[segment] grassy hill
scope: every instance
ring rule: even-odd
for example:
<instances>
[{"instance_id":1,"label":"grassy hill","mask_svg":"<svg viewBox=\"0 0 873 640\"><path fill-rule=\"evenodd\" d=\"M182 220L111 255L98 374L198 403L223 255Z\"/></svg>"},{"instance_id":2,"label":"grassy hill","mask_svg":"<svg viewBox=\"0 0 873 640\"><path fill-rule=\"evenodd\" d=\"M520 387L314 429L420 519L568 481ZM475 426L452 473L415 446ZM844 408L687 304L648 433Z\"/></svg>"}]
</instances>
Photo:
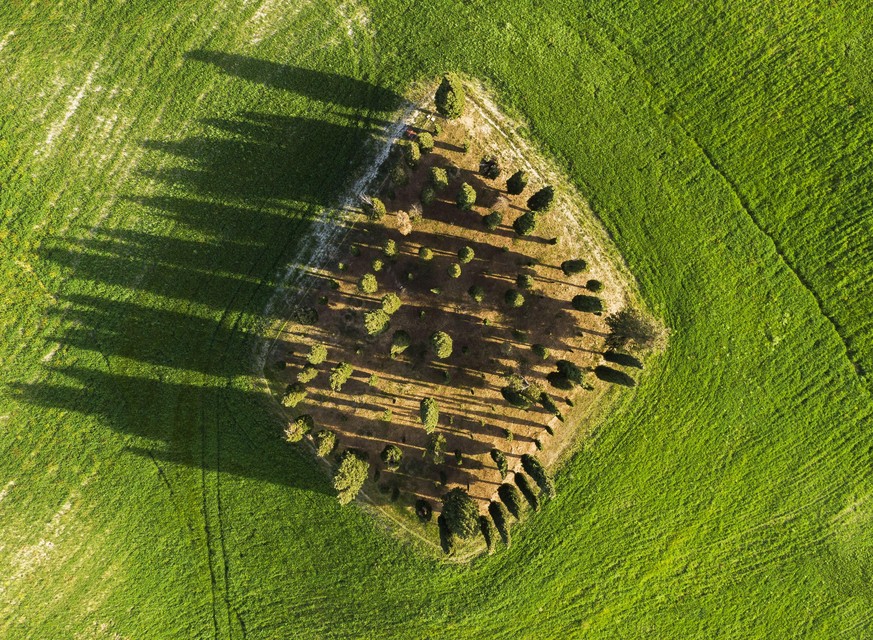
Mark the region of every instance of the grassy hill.
<instances>
[{"instance_id":1,"label":"grassy hill","mask_svg":"<svg viewBox=\"0 0 873 640\"><path fill-rule=\"evenodd\" d=\"M4 637L515 637L866 637L873 625L870 447L871 287L871 107L869 13L807 2L716 5L546 2L534 13L522 2L247 3L224 2L3 5L0 14L0 131L0 366L0 631ZM515 533L511 550L461 568L426 559L389 536L360 508L339 508L326 478L309 456L287 445L257 377L265 308L316 213L339 199L410 84L448 69L468 72L493 85L504 104L532 125L529 136L562 164L609 229L649 303L672 329L670 347L557 478L558 499Z\"/></svg>"}]
</instances>

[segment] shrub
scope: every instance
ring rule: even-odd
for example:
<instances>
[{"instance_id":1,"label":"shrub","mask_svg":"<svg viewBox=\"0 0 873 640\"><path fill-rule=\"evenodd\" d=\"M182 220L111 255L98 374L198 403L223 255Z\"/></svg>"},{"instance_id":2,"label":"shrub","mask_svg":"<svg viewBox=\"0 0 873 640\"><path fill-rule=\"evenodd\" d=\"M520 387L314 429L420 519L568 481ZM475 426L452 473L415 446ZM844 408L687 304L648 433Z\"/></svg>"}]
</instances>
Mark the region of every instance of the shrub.
<instances>
[{"instance_id":1,"label":"shrub","mask_svg":"<svg viewBox=\"0 0 873 640\"><path fill-rule=\"evenodd\" d=\"M498 494L501 500L505 505L508 511L518 520L523 508L522 496L516 486L508 483L502 483L498 490Z\"/></svg>"},{"instance_id":2,"label":"shrub","mask_svg":"<svg viewBox=\"0 0 873 640\"><path fill-rule=\"evenodd\" d=\"M473 187L464 181L460 187L456 199L457 206L463 210L468 210L472 208L476 201L477 194Z\"/></svg>"},{"instance_id":3,"label":"shrub","mask_svg":"<svg viewBox=\"0 0 873 640\"><path fill-rule=\"evenodd\" d=\"M482 220L485 227L492 231L496 229L501 225L503 218L502 214L497 211L493 211L483 217Z\"/></svg>"},{"instance_id":4,"label":"shrub","mask_svg":"<svg viewBox=\"0 0 873 640\"><path fill-rule=\"evenodd\" d=\"M317 375L318 371L314 366L307 365L299 372L296 377L298 382L305 384L309 382L314 379Z\"/></svg>"},{"instance_id":5,"label":"shrub","mask_svg":"<svg viewBox=\"0 0 873 640\"><path fill-rule=\"evenodd\" d=\"M430 184L425 184L422 188L420 196L420 200L422 204L426 206L432 204L436 198L436 192L434 188Z\"/></svg>"},{"instance_id":6,"label":"shrub","mask_svg":"<svg viewBox=\"0 0 873 640\"><path fill-rule=\"evenodd\" d=\"M283 406L289 408L293 408L303 401L307 394L306 390L303 384L297 382L287 386L282 402Z\"/></svg>"},{"instance_id":7,"label":"shrub","mask_svg":"<svg viewBox=\"0 0 873 640\"><path fill-rule=\"evenodd\" d=\"M374 274L368 273L363 275L359 281L358 286L359 291L368 294L374 294L378 289L378 282Z\"/></svg>"},{"instance_id":8,"label":"shrub","mask_svg":"<svg viewBox=\"0 0 873 640\"><path fill-rule=\"evenodd\" d=\"M641 348L649 348L654 345L658 335L656 327L636 310L629 308L625 308L620 311L607 317L606 322L610 329L606 342L608 347L614 349L621 349L631 341Z\"/></svg>"},{"instance_id":9,"label":"shrub","mask_svg":"<svg viewBox=\"0 0 873 640\"><path fill-rule=\"evenodd\" d=\"M552 206L554 199L554 188L551 186L545 186L533 194L527 201L527 206L531 211L540 212L546 211Z\"/></svg>"},{"instance_id":10,"label":"shrub","mask_svg":"<svg viewBox=\"0 0 873 640\"><path fill-rule=\"evenodd\" d=\"M420 149L421 153L425 154L429 153L433 150L434 146L434 139L431 133L425 131L418 134L417 139L418 145Z\"/></svg>"},{"instance_id":11,"label":"shrub","mask_svg":"<svg viewBox=\"0 0 873 640\"><path fill-rule=\"evenodd\" d=\"M411 345L411 339L409 334L403 330L398 330L394 332L391 340L390 353L393 358L405 351Z\"/></svg>"},{"instance_id":12,"label":"shrub","mask_svg":"<svg viewBox=\"0 0 873 640\"><path fill-rule=\"evenodd\" d=\"M389 292L382 297L381 302L381 307L384 312L390 315L392 315L398 311L402 304L401 300L397 294L393 292Z\"/></svg>"},{"instance_id":13,"label":"shrub","mask_svg":"<svg viewBox=\"0 0 873 640\"><path fill-rule=\"evenodd\" d=\"M533 289L534 283L534 279L531 275L527 274L519 274L516 278L516 285L519 289L524 290L529 290Z\"/></svg>"},{"instance_id":14,"label":"shrub","mask_svg":"<svg viewBox=\"0 0 873 640\"><path fill-rule=\"evenodd\" d=\"M602 282L598 280L594 279L589 279L586 283L586 288L590 291L597 293L601 292L605 288Z\"/></svg>"},{"instance_id":15,"label":"shrub","mask_svg":"<svg viewBox=\"0 0 873 640\"><path fill-rule=\"evenodd\" d=\"M317 455L321 457L326 457L334 450L337 440L336 434L330 430L323 429L316 433L314 437Z\"/></svg>"},{"instance_id":16,"label":"shrub","mask_svg":"<svg viewBox=\"0 0 873 640\"><path fill-rule=\"evenodd\" d=\"M514 480L525 499L534 511L539 511L539 501L537 496L530 484L526 476L522 473L515 472Z\"/></svg>"},{"instance_id":17,"label":"shrub","mask_svg":"<svg viewBox=\"0 0 873 640\"><path fill-rule=\"evenodd\" d=\"M394 444L389 444L385 446L380 455L381 459L385 464L387 469L391 470L395 470L399 467L402 457L402 450Z\"/></svg>"},{"instance_id":18,"label":"shrub","mask_svg":"<svg viewBox=\"0 0 873 640\"><path fill-rule=\"evenodd\" d=\"M447 187L449 182L446 170L440 167L432 167L430 170L430 182L435 191L439 192Z\"/></svg>"},{"instance_id":19,"label":"shrub","mask_svg":"<svg viewBox=\"0 0 873 640\"><path fill-rule=\"evenodd\" d=\"M488 515L481 515L479 518L479 528L482 535L485 540L486 546L489 552L493 551L493 548L495 536L495 529L491 519Z\"/></svg>"},{"instance_id":20,"label":"shrub","mask_svg":"<svg viewBox=\"0 0 873 640\"><path fill-rule=\"evenodd\" d=\"M458 258L461 264L468 264L474 259L475 255L474 251L470 246L465 246L458 250Z\"/></svg>"},{"instance_id":21,"label":"shrub","mask_svg":"<svg viewBox=\"0 0 873 640\"><path fill-rule=\"evenodd\" d=\"M419 248L418 254L419 258L423 261L429 261L433 259L433 251L429 248L423 246Z\"/></svg>"},{"instance_id":22,"label":"shrub","mask_svg":"<svg viewBox=\"0 0 873 640\"><path fill-rule=\"evenodd\" d=\"M420 401L420 420L424 427L427 433L432 433L438 424L439 418L439 408L435 399L431 397L427 397Z\"/></svg>"},{"instance_id":23,"label":"shrub","mask_svg":"<svg viewBox=\"0 0 873 640\"><path fill-rule=\"evenodd\" d=\"M468 293L473 300L478 303L482 303L484 299L484 289L478 285L474 285L469 288Z\"/></svg>"},{"instance_id":24,"label":"shrub","mask_svg":"<svg viewBox=\"0 0 873 640\"><path fill-rule=\"evenodd\" d=\"M311 415L304 414L297 417L293 422L289 423L285 430L285 440L290 443L299 442L306 435L311 432L315 425L314 420Z\"/></svg>"},{"instance_id":25,"label":"shrub","mask_svg":"<svg viewBox=\"0 0 873 640\"><path fill-rule=\"evenodd\" d=\"M455 74L447 74L442 80L435 94L435 103L437 111L442 115L448 119L456 119L463 113L465 98L465 93L460 80Z\"/></svg>"},{"instance_id":26,"label":"shrub","mask_svg":"<svg viewBox=\"0 0 873 640\"><path fill-rule=\"evenodd\" d=\"M538 219L537 215L532 212L526 212L517 218L513 223L513 228L519 236L527 236L532 234L535 230Z\"/></svg>"},{"instance_id":27,"label":"shrub","mask_svg":"<svg viewBox=\"0 0 873 640\"><path fill-rule=\"evenodd\" d=\"M499 161L496 157L489 155L482 157L480 162L479 169L480 174L489 179L496 179L501 174L501 169Z\"/></svg>"},{"instance_id":28,"label":"shrub","mask_svg":"<svg viewBox=\"0 0 873 640\"><path fill-rule=\"evenodd\" d=\"M581 368L574 363L568 360L561 359L557 361L557 372L571 383L574 384L581 384L584 374Z\"/></svg>"},{"instance_id":29,"label":"shrub","mask_svg":"<svg viewBox=\"0 0 873 640\"><path fill-rule=\"evenodd\" d=\"M365 203L365 213L369 219L375 222L381 220L386 213L386 208L382 200L376 197L372 197L368 203Z\"/></svg>"},{"instance_id":30,"label":"shrub","mask_svg":"<svg viewBox=\"0 0 873 640\"><path fill-rule=\"evenodd\" d=\"M410 141L406 147L405 156L407 163L411 168L417 167L420 161L421 155L421 150L417 142Z\"/></svg>"},{"instance_id":31,"label":"shrub","mask_svg":"<svg viewBox=\"0 0 873 640\"><path fill-rule=\"evenodd\" d=\"M431 348L438 359L446 359L451 355L453 347L453 342L451 336L442 331L437 331L432 334L430 338L430 344Z\"/></svg>"},{"instance_id":32,"label":"shrub","mask_svg":"<svg viewBox=\"0 0 873 640\"><path fill-rule=\"evenodd\" d=\"M390 315L382 309L377 309L375 310L369 311L364 314L364 323L365 329L368 335L378 335L387 330L390 322Z\"/></svg>"},{"instance_id":33,"label":"shrub","mask_svg":"<svg viewBox=\"0 0 873 640\"><path fill-rule=\"evenodd\" d=\"M561 262L561 269L565 276L569 276L583 272L587 269L587 262L583 259L569 259Z\"/></svg>"},{"instance_id":34,"label":"shrub","mask_svg":"<svg viewBox=\"0 0 873 640\"><path fill-rule=\"evenodd\" d=\"M535 355L539 358L544 360L549 358L550 352L548 348L544 345L538 343L532 344L532 350Z\"/></svg>"},{"instance_id":35,"label":"shrub","mask_svg":"<svg viewBox=\"0 0 873 640\"><path fill-rule=\"evenodd\" d=\"M398 252L396 242L392 239L387 239L383 246L383 253L386 257L393 258L397 256Z\"/></svg>"},{"instance_id":36,"label":"shrub","mask_svg":"<svg viewBox=\"0 0 873 640\"><path fill-rule=\"evenodd\" d=\"M502 502L492 502L489 504L488 511L505 546L509 547L511 543L509 524L509 514L506 508Z\"/></svg>"},{"instance_id":37,"label":"shrub","mask_svg":"<svg viewBox=\"0 0 873 640\"><path fill-rule=\"evenodd\" d=\"M552 498L555 494L553 482L551 478L541 463L535 456L528 454L523 454L521 458L522 467L531 477L545 495Z\"/></svg>"},{"instance_id":38,"label":"shrub","mask_svg":"<svg viewBox=\"0 0 873 640\"><path fill-rule=\"evenodd\" d=\"M498 449L492 449L490 453L492 459L495 463L501 475L501 479L505 479L508 472L508 463L504 453Z\"/></svg>"},{"instance_id":39,"label":"shrub","mask_svg":"<svg viewBox=\"0 0 873 640\"><path fill-rule=\"evenodd\" d=\"M353 452L347 450L342 456L339 467L334 477L334 487L338 492L339 503L344 505L350 502L356 497L368 476L369 468L369 463L361 458Z\"/></svg>"},{"instance_id":40,"label":"shrub","mask_svg":"<svg viewBox=\"0 0 873 640\"><path fill-rule=\"evenodd\" d=\"M312 365L316 365L320 364L326 360L328 353L327 348L321 344L313 344L311 347L307 357L307 362Z\"/></svg>"},{"instance_id":41,"label":"shrub","mask_svg":"<svg viewBox=\"0 0 873 640\"><path fill-rule=\"evenodd\" d=\"M572 298L572 307L578 311L594 313L599 313L603 311L603 306L602 301L599 297L583 294L578 294Z\"/></svg>"},{"instance_id":42,"label":"shrub","mask_svg":"<svg viewBox=\"0 0 873 640\"><path fill-rule=\"evenodd\" d=\"M459 278L462 272L461 266L457 263L453 263L448 267L447 274L452 278Z\"/></svg>"},{"instance_id":43,"label":"shrub","mask_svg":"<svg viewBox=\"0 0 873 640\"><path fill-rule=\"evenodd\" d=\"M508 193L512 195L517 195L522 193L526 187L528 182L528 174L523 170L518 170L508 179L506 184Z\"/></svg>"},{"instance_id":44,"label":"shrub","mask_svg":"<svg viewBox=\"0 0 873 640\"><path fill-rule=\"evenodd\" d=\"M350 364L346 362L340 362L332 369L329 380L330 389L338 393L351 376L354 370Z\"/></svg>"},{"instance_id":45,"label":"shrub","mask_svg":"<svg viewBox=\"0 0 873 640\"><path fill-rule=\"evenodd\" d=\"M524 297L518 290L514 289L509 289L505 292L504 299L505 303L511 308L518 308L522 306L525 301Z\"/></svg>"},{"instance_id":46,"label":"shrub","mask_svg":"<svg viewBox=\"0 0 873 640\"><path fill-rule=\"evenodd\" d=\"M379 272L383 269L384 265L383 261L377 258L372 261L371 266L372 272Z\"/></svg>"},{"instance_id":47,"label":"shrub","mask_svg":"<svg viewBox=\"0 0 873 640\"><path fill-rule=\"evenodd\" d=\"M446 440L442 434L437 433L430 434L427 446L427 453L431 455L432 459L435 464L442 464L445 458Z\"/></svg>"},{"instance_id":48,"label":"shrub","mask_svg":"<svg viewBox=\"0 0 873 640\"><path fill-rule=\"evenodd\" d=\"M443 515L449 530L460 538L465 539L469 538L476 534L479 528L479 511L476 503L462 488L453 488L443 496Z\"/></svg>"}]
</instances>

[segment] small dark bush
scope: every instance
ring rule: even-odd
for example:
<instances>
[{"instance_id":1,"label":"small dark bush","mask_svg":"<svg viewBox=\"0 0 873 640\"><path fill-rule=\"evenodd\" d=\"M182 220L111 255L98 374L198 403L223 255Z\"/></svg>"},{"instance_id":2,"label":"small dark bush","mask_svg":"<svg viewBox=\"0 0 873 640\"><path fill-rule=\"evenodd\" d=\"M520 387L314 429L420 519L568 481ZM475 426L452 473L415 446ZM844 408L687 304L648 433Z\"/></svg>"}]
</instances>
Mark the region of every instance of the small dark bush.
<instances>
[{"instance_id":1,"label":"small dark bush","mask_svg":"<svg viewBox=\"0 0 873 640\"><path fill-rule=\"evenodd\" d=\"M424 522L430 522L432 515L432 507L428 501L420 498L415 503L415 511L418 518Z\"/></svg>"},{"instance_id":2,"label":"small dark bush","mask_svg":"<svg viewBox=\"0 0 873 640\"><path fill-rule=\"evenodd\" d=\"M468 293L472 299L478 303L481 303L484 299L484 289L480 286L474 285L469 288Z\"/></svg>"},{"instance_id":3,"label":"small dark bush","mask_svg":"<svg viewBox=\"0 0 873 640\"><path fill-rule=\"evenodd\" d=\"M471 262L474 258L475 254L472 248L468 246L465 246L458 250L458 259L461 264L467 264Z\"/></svg>"},{"instance_id":4,"label":"small dark bush","mask_svg":"<svg viewBox=\"0 0 873 640\"><path fill-rule=\"evenodd\" d=\"M511 405L517 408L524 409L529 409L531 405L530 400L525 395L509 386L506 386L501 389L501 393L505 400Z\"/></svg>"},{"instance_id":5,"label":"small dark bush","mask_svg":"<svg viewBox=\"0 0 873 640\"><path fill-rule=\"evenodd\" d=\"M381 452L380 456L387 469L392 470L399 468L402 457L402 450L394 444L387 444Z\"/></svg>"},{"instance_id":6,"label":"small dark bush","mask_svg":"<svg viewBox=\"0 0 873 640\"><path fill-rule=\"evenodd\" d=\"M313 326L317 324L319 319L318 311L312 307L295 307L291 314L291 319L301 324Z\"/></svg>"},{"instance_id":7,"label":"small dark bush","mask_svg":"<svg viewBox=\"0 0 873 640\"><path fill-rule=\"evenodd\" d=\"M550 352L548 348L541 344L537 343L532 346L532 350L535 355L539 358L544 360L549 358Z\"/></svg>"},{"instance_id":8,"label":"small dark bush","mask_svg":"<svg viewBox=\"0 0 873 640\"><path fill-rule=\"evenodd\" d=\"M391 342L390 353L392 357L394 357L404 352L411 344L411 339L409 334L405 331L401 329L394 332Z\"/></svg>"},{"instance_id":9,"label":"small dark bush","mask_svg":"<svg viewBox=\"0 0 873 640\"><path fill-rule=\"evenodd\" d=\"M519 274L516 278L516 286L521 290L532 290L535 282L533 276L526 274Z\"/></svg>"},{"instance_id":10,"label":"small dark bush","mask_svg":"<svg viewBox=\"0 0 873 640\"><path fill-rule=\"evenodd\" d=\"M501 174L501 168L498 160L496 157L488 155L483 157L480 162L479 169L480 174L489 179L496 179Z\"/></svg>"}]
</instances>

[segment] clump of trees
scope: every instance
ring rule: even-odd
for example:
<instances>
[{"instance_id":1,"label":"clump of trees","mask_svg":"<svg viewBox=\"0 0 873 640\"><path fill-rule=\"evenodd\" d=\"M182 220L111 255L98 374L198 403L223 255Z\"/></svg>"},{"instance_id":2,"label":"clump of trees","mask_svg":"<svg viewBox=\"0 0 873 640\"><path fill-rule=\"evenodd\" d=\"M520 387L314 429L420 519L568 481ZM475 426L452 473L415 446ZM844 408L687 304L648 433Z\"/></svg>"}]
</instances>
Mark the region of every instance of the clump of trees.
<instances>
[{"instance_id":1,"label":"clump of trees","mask_svg":"<svg viewBox=\"0 0 873 640\"><path fill-rule=\"evenodd\" d=\"M587 262L583 259L569 259L561 262L561 269L565 276L569 276L583 272L587 269Z\"/></svg>"},{"instance_id":2,"label":"clump of trees","mask_svg":"<svg viewBox=\"0 0 873 640\"><path fill-rule=\"evenodd\" d=\"M606 317L606 322L611 330L605 342L610 349L621 349L629 343L633 343L640 348L651 348L657 339L658 331L655 325L647 319L637 310L628 307Z\"/></svg>"},{"instance_id":3,"label":"clump of trees","mask_svg":"<svg viewBox=\"0 0 873 640\"><path fill-rule=\"evenodd\" d=\"M528 211L517 218L513 223L513 228L519 236L529 236L535 231L538 220L538 216L533 211Z\"/></svg>"},{"instance_id":4,"label":"clump of trees","mask_svg":"<svg viewBox=\"0 0 873 640\"><path fill-rule=\"evenodd\" d=\"M443 515L450 532L462 539L472 538L478 531L479 519L479 511L475 502L462 488L454 488L443 495Z\"/></svg>"},{"instance_id":5,"label":"clump of trees","mask_svg":"<svg viewBox=\"0 0 873 640\"><path fill-rule=\"evenodd\" d=\"M475 189L469 183L463 182L460 187L456 199L457 206L463 210L470 210L475 204L477 196Z\"/></svg>"},{"instance_id":6,"label":"clump of trees","mask_svg":"<svg viewBox=\"0 0 873 640\"><path fill-rule=\"evenodd\" d=\"M378 282L374 274L370 273L365 273L359 281L358 286L359 291L366 294L374 294L378 289Z\"/></svg>"},{"instance_id":7,"label":"clump of trees","mask_svg":"<svg viewBox=\"0 0 873 640\"><path fill-rule=\"evenodd\" d=\"M527 201L527 206L531 211L538 212L544 212L550 209L553 203L555 194L553 187L549 185L542 188L533 194Z\"/></svg>"},{"instance_id":8,"label":"clump of trees","mask_svg":"<svg viewBox=\"0 0 873 640\"><path fill-rule=\"evenodd\" d=\"M462 115L465 103L465 93L460 79L455 74L447 74L443 78L435 94L435 103L437 111L443 116L449 119L456 119Z\"/></svg>"},{"instance_id":9,"label":"clump of trees","mask_svg":"<svg viewBox=\"0 0 873 640\"><path fill-rule=\"evenodd\" d=\"M505 478L508 472L508 463L505 454L498 449L492 449L490 453L491 458L495 463L501 476L501 480Z\"/></svg>"},{"instance_id":10,"label":"clump of trees","mask_svg":"<svg viewBox=\"0 0 873 640\"><path fill-rule=\"evenodd\" d=\"M500 212L496 211L492 211L486 215L482 218L484 226L488 229L492 231L496 229L502 224L503 216Z\"/></svg>"},{"instance_id":11,"label":"clump of trees","mask_svg":"<svg viewBox=\"0 0 873 640\"><path fill-rule=\"evenodd\" d=\"M334 449L336 445L337 439L335 432L326 429L322 429L315 434L314 437L317 455L321 457L327 457Z\"/></svg>"},{"instance_id":12,"label":"clump of trees","mask_svg":"<svg viewBox=\"0 0 873 640\"><path fill-rule=\"evenodd\" d=\"M346 362L339 362L332 370L329 379L329 385L332 391L339 392L351 376L354 370L350 364Z\"/></svg>"},{"instance_id":13,"label":"clump of trees","mask_svg":"<svg viewBox=\"0 0 873 640\"><path fill-rule=\"evenodd\" d=\"M430 346L435 356L439 359L445 359L452 355L453 343L451 336L445 332L441 331L435 331L430 338Z\"/></svg>"},{"instance_id":14,"label":"clump of trees","mask_svg":"<svg viewBox=\"0 0 873 640\"><path fill-rule=\"evenodd\" d=\"M502 483L498 489L498 494L501 500L511 514L517 519L519 519L523 508L523 499L519 491L514 484Z\"/></svg>"},{"instance_id":15,"label":"clump of trees","mask_svg":"<svg viewBox=\"0 0 873 640\"><path fill-rule=\"evenodd\" d=\"M578 311L593 313L601 313L604 309L602 301L599 297L584 294L579 294L574 296L571 303L573 308Z\"/></svg>"},{"instance_id":16,"label":"clump of trees","mask_svg":"<svg viewBox=\"0 0 873 640\"><path fill-rule=\"evenodd\" d=\"M368 218L376 223L383 218L387 211L385 206L381 199L377 197L371 197L369 202L365 202L364 210Z\"/></svg>"},{"instance_id":17,"label":"clump of trees","mask_svg":"<svg viewBox=\"0 0 873 640\"><path fill-rule=\"evenodd\" d=\"M288 443L295 443L301 441L304 437L312 431L315 425L314 418L306 413L297 417L290 423L286 426L285 433L285 438Z\"/></svg>"},{"instance_id":18,"label":"clump of trees","mask_svg":"<svg viewBox=\"0 0 873 640\"><path fill-rule=\"evenodd\" d=\"M402 457L402 450L397 446L393 444L387 444L381 452L380 457L388 470L395 470L399 468Z\"/></svg>"},{"instance_id":19,"label":"clump of trees","mask_svg":"<svg viewBox=\"0 0 873 640\"><path fill-rule=\"evenodd\" d=\"M546 496L552 498L555 494L553 480L539 460L534 456L530 454L523 454L521 458L522 466L526 473L529 474L540 489Z\"/></svg>"},{"instance_id":20,"label":"clump of trees","mask_svg":"<svg viewBox=\"0 0 873 640\"><path fill-rule=\"evenodd\" d=\"M506 184L508 193L512 195L518 195L522 193L528 184L528 174L523 170L518 170L508 179Z\"/></svg>"},{"instance_id":21,"label":"clump of trees","mask_svg":"<svg viewBox=\"0 0 873 640\"><path fill-rule=\"evenodd\" d=\"M439 420L439 407L437 402L433 397L428 397L420 400L420 420L425 429L426 432L430 434L435 430Z\"/></svg>"},{"instance_id":22,"label":"clump of trees","mask_svg":"<svg viewBox=\"0 0 873 640\"><path fill-rule=\"evenodd\" d=\"M340 504L344 505L354 500L367 478L369 471L369 463L354 452L347 450L341 457L340 464L334 477L334 487L337 492Z\"/></svg>"}]
</instances>

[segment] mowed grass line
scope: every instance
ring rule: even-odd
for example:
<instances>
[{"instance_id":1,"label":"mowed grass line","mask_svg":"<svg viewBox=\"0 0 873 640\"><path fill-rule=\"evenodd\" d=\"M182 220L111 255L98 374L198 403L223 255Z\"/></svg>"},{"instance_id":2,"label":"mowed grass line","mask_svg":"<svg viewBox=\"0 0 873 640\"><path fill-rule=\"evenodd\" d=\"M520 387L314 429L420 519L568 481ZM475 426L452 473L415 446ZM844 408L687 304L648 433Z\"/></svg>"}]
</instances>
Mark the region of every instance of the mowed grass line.
<instances>
[{"instance_id":1,"label":"mowed grass line","mask_svg":"<svg viewBox=\"0 0 873 640\"><path fill-rule=\"evenodd\" d=\"M204 2L166 12L164 5L72 15L61 8L25 20L7 7L8 22L30 37L14 59L14 38L0 58L36 94L59 60L76 67L76 78L59 91L51 123L63 117L98 56L133 93L123 110L131 124L117 139L140 151L127 174L83 161L113 147L88 131L95 105L84 99L66 126L83 127L74 142L58 136L50 169L30 158L44 136L28 111L3 120L13 181L4 176L4 226L16 234L4 259L3 363L13 375L4 390L2 486L14 479L0 510L3 575L29 570L3 587L4 632L11 637L117 633L138 637L458 637L663 636L667 637L862 636L869 627L869 449L862 428L870 419L869 400L828 321L691 140L651 93L650 81L597 20L579 23L577 9L551 3L534 15L523 2L492 7L434 3L413 11L404 3L374 3L365 22L354 11L274 5L277 29L252 45L255 7ZM278 426L251 376L253 346L278 265L292 254L298 221L338 194L372 128L360 114L383 100L364 85L321 76L335 90L333 98L300 85L300 73L258 61L288 63L403 90L409 82L454 66L490 80L589 196L638 278L647 300L673 328L669 350L558 478L559 499L515 532L513 547L468 568L442 566L395 542L367 513L337 507L325 479L306 456L278 442ZM56 42L42 65L41 29ZM3 91L5 114L23 85ZM705 34L689 28L688 48ZM48 364L41 359L62 343Z\"/></svg>"}]
</instances>

